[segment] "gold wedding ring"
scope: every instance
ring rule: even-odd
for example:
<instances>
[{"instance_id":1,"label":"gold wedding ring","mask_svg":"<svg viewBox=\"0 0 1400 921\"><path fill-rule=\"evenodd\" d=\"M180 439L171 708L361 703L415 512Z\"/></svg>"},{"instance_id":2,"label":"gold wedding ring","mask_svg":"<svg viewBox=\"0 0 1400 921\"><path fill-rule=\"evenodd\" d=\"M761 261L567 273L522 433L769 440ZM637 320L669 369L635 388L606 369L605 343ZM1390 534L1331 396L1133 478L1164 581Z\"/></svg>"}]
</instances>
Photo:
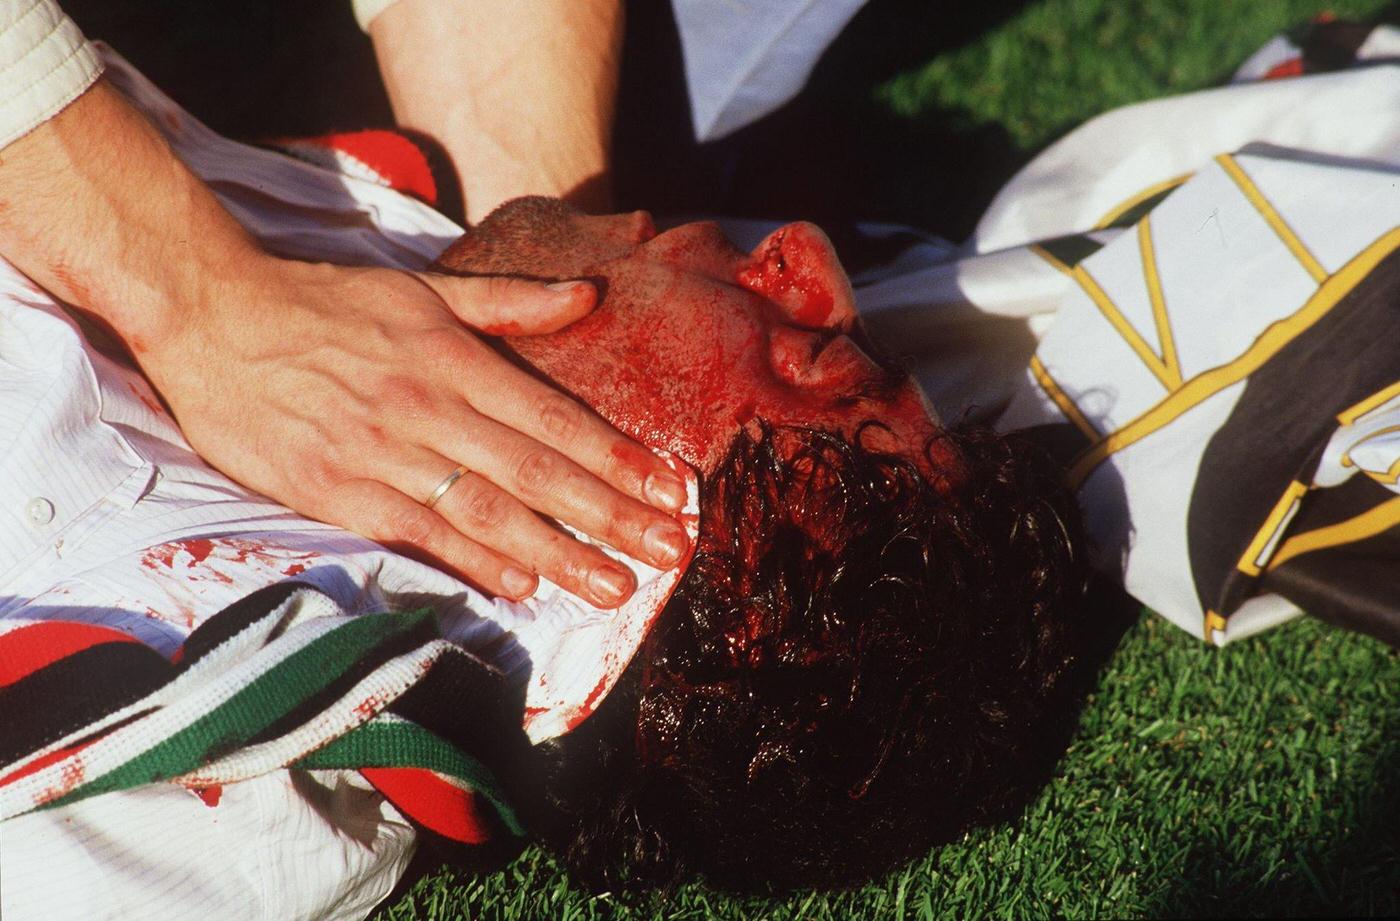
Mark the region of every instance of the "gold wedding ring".
<instances>
[{"instance_id":1,"label":"gold wedding ring","mask_svg":"<svg viewBox=\"0 0 1400 921\"><path fill-rule=\"evenodd\" d=\"M467 466L459 465L443 480L423 503L426 508L432 509L436 504L461 477L469 472Z\"/></svg>"}]
</instances>

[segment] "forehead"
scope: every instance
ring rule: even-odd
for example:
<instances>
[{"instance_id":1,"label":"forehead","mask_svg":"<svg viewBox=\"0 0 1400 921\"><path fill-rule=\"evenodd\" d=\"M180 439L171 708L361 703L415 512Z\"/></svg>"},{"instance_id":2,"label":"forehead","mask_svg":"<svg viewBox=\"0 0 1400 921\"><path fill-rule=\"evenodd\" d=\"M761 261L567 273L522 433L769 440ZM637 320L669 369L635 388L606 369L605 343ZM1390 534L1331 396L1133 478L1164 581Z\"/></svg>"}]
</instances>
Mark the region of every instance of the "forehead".
<instances>
[{"instance_id":1,"label":"forehead","mask_svg":"<svg viewBox=\"0 0 1400 921\"><path fill-rule=\"evenodd\" d=\"M654 233L649 217L642 213L602 216L584 215L558 199L526 196L503 204L479 224L471 228L437 259L434 268L468 274L498 274L550 278L573 277L588 274L600 266L629 256Z\"/></svg>"}]
</instances>

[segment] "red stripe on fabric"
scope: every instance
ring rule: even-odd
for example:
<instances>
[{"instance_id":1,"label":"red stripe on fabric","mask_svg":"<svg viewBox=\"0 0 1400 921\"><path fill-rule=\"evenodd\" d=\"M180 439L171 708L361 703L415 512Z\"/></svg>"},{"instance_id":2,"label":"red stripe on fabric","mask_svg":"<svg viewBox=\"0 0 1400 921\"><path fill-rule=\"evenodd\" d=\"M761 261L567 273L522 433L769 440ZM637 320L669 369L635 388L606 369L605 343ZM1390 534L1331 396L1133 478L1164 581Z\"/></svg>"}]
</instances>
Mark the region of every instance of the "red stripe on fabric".
<instances>
[{"instance_id":1,"label":"red stripe on fabric","mask_svg":"<svg viewBox=\"0 0 1400 921\"><path fill-rule=\"evenodd\" d=\"M0 788L38 771L79 751L98 741L99 737L88 739L68 747L62 748L43 756L0 778Z\"/></svg>"},{"instance_id":2,"label":"red stripe on fabric","mask_svg":"<svg viewBox=\"0 0 1400 921\"><path fill-rule=\"evenodd\" d=\"M475 794L449 783L430 771L418 768L381 768L360 768L360 773L396 807L407 816L428 829L451 840L467 844L481 844L490 838L490 832L480 813Z\"/></svg>"},{"instance_id":3,"label":"red stripe on fabric","mask_svg":"<svg viewBox=\"0 0 1400 921\"><path fill-rule=\"evenodd\" d=\"M8 686L54 662L99 644L115 642L132 643L139 642L126 633L111 628L67 621L54 621L23 626L0 636L0 687Z\"/></svg>"},{"instance_id":4,"label":"red stripe on fabric","mask_svg":"<svg viewBox=\"0 0 1400 921\"><path fill-rule=\"evenodd\" d=\"M1271 80L1299 76L1305 73L1302 58L1291 58L1276 65L1263 75L1263 80Z\"/></svg>"},{"instance_id":5,"label":"red stripe on fabric","mask_svg":"<svg viewBox=\"0 0 1400 921\"><path fill-rule=\"evenodd\" d=\"M414 196L431 205L437 204L438 191L428 160L420 148L411 141L396 132L384 130L366 130L354 132L332 133L311 138L297 139L301 143L309 143L338 150L359 160L382 177L395 190Z\"/></svg>"}]
</instances>

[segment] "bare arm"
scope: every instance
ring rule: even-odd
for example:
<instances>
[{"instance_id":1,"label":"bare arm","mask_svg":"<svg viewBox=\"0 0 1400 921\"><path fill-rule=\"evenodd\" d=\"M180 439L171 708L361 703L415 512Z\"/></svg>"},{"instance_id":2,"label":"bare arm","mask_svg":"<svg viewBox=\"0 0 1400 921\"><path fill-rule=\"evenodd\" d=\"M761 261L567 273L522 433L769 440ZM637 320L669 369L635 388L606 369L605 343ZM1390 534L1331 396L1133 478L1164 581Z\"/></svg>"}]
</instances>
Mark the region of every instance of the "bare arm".
<instances>
[{"instance_id":1,"label":"bare arm","mask_svg":"<svg viewBox=\"0 0 1400 921\"><path fill-rule=\"evenodd\" d=\"M543 194L566 198L586 210L607 210L612 202L608 173L623 18L619 0L401 0L374 19L369 29L395 114L401 125L431 135L445 147L457 168L469 221L476 222L505 200L524 194Z\"/></svg>"},{"instance_id":2,"label":"bare arm","mask_svg":"<svg viewBox=\"0 0 1400 921\"><path fill-rule=\"evenodd\" d=\"M606 608L620 603L633 587L631 575L601 554L545 525L534 512L549 514L642 558L668 564L655 537L684 533L660 508L683 486L662 463L576 403L511 366L471 333L506 319L537 332L553 330L589 312L597 295L587 283L556 290L532 282L492 278L456 279L382 269L357 269L286 261L264 253L121 95L100 81L57 116L0 151L0 254L63 299L113 327L170 406L194 449L230 477L311 517L340 525L437 563L496 593L519 598L533 591L537 572ZM430 512L422 502L460 462L473 470Z\"/></svg>"}]
</instances>

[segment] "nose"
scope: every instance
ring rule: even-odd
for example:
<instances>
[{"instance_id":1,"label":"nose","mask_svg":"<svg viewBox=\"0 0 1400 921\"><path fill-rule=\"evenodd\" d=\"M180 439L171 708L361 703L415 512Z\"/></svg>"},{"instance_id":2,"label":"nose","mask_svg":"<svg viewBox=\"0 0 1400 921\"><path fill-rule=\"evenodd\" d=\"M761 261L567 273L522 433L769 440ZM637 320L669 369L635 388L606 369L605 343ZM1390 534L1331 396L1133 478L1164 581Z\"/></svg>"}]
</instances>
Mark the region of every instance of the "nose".
<instances>
[{"instance_id":1,"label":"nose","mask_svg":"<svg viewBox=\"0 0 1400 921\"><path fill-rule=\"evenodd\" d=\"M854 297L849 280L840 264L830 241L821 229L807 221L786 225L773 232L750 254L737 273L737 283L777 304L790 324L810 329L832 329L847 333L852 327L855 319Z\"/></svg>"}]
</instances>

